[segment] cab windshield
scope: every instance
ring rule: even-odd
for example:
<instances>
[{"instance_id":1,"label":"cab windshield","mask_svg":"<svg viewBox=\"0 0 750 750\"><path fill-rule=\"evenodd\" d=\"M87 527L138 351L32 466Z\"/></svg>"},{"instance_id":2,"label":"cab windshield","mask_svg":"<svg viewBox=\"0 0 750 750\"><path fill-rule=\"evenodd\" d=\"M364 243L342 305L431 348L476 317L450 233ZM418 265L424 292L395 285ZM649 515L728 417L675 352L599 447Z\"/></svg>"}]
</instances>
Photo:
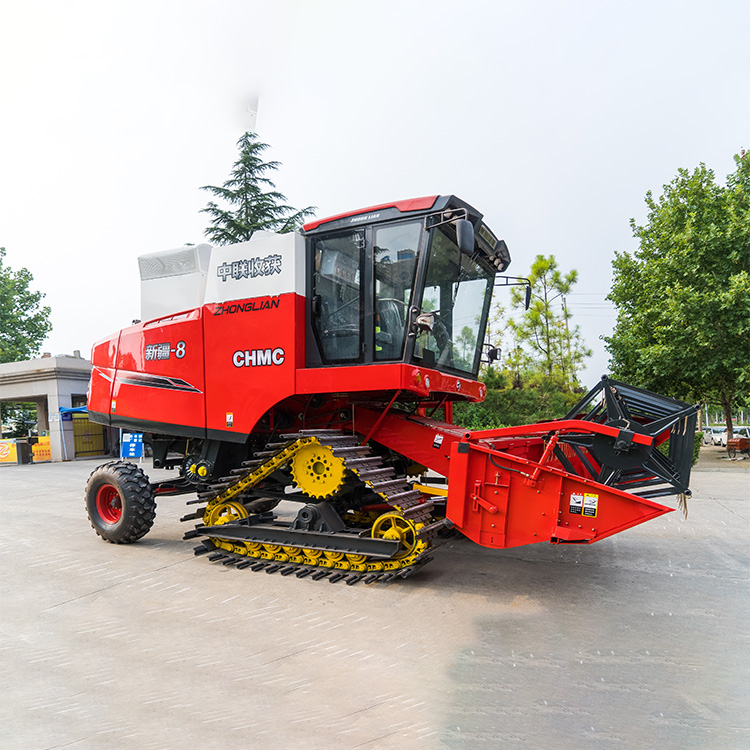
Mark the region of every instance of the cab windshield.
<instances>
[{"instance_id":1,"label":"cab windshield","mask_svg":"<svg viewBox=\"0 0 750 750\"><path fill-rule=\"evenodd\" d=\"M478 371L483 337L491 299L495 270L477 253L460 252L456 242L455 225L449 223L425 230L425 221L418 220L345 230L314 238L312 249L311 320L317 350L322 364L343 364L411 361L424 366L475 376Z\"/></svg>"},{"instance_id":2,"label":"cab windshield","mask_svg":"<svg viewBox=\"0 0 750 750\"><path fill-rule=\"evenodd\" d=\"M490 305L495 271L477 255L469 255L460 252L454 238L448 235L450 225L432 230L424 287L420 304L421 321L415 344L414 359L426 367L447 368L470 374L477 374L481 356L482 340Z\"/></svg>"}]
</instances>

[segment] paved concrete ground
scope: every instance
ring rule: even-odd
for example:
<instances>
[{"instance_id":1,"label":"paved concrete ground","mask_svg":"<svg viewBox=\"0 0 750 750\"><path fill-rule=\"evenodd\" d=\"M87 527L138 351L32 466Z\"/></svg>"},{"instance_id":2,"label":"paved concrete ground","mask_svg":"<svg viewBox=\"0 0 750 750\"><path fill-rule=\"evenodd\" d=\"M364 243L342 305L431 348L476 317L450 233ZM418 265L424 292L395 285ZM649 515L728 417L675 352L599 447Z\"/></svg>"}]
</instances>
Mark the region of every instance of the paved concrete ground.
<instances>
[{"instance_id":1,"label":"paved concrete ground","mask_svg":"<svg viewBox=\"0 0 750 750\"><path fill-rule=\"evenodd\" d=\"M0 747L16 750L64 748L334 748L495 748L501 745L539 749L638 748L728 750L750 747L748 548L750 521L750 463L730 465L717 459L694 473L694 496L687 521L677 512L589 547L539 545L502 551L484 550L463 539L450 541L418 575L394 584L350 587L223 568L194 557L178 520L185 510L179 498L161 500L154 530L138 544L117 547L98 540L85 517L81 491L96 462L0 467Z\"/></svg>"}]
</instances>

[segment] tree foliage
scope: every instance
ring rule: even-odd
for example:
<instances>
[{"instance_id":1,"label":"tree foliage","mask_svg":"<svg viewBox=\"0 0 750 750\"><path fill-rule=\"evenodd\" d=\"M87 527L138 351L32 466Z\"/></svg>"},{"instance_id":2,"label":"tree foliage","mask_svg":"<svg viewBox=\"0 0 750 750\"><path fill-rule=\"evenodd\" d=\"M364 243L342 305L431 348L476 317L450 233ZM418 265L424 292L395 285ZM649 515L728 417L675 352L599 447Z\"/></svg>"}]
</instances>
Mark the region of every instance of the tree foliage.
<instances>
[{"instance_id":1,"label":"tree foliage","mask_svg":"<svg viewBox=\"0 0 750 750\"><path fill-rule=\"evenodd\" d=\"M50 317L51 312L49 307L39 305L45 294L31 290L30 285L33 280L32 274L24 267L15 272L3 262L6 253L5 248L0 248L0 363L26 360L37 354L43 342L52 328Z\"/></svg>"},{"instance_id":2,"label":"tree foliage","mask_svg":"<svg viewBox=\"0 0 750 750\"><path fill-rule=\"evenodd\" d=\"M648 221L640 227L631 218L631 229L640 246L633 255L618 252L613 262L614 282L609 296L619 311L613 335L606 339L614 375L640 386L681 398L692 398L722 405L730 431L732 404L750 397L750 191L750 156L735 156L736 168L724 187L716 183L713 171L702 164L692 172L681 169L657 200L647 192Z\"/></svg>"},{"instance_id":3,"label":"tree foliage","mask_svg":"<svg viewBox=\"0 0 750 750\"><path fill-rule=\"evenodd\" d=\"M524 310L524 292L515 289L512 296L513 307L520 311L519 318L509 320L510 332L514 339L514 345L509 354L512 367L516 373L526 370L560 380L566 386L573 387L578 384L576 370L592 352L585 346L578 326L573 326L570 321L571 316L564 299L577 281L578 275L575 269L565 274L560 270L555 255L546 256L536 255L529 277L532 289L532 299L528 310Z\"/></svg>"},{"instance_id":4,"label":"tree foliage","mask_svg":"<svg viewBox=\"0 0 750 750\"><path fill-rule=\"evenodd\" d=\"M283 233L293 231L314 213L314 206L298 210L285 204L286 197L276 190L273 182L268 175L279 168L280 163L276 161L264 162L262 155L269 145L259 141L257 135L247 132L238 140L239 156L233 167L230 178L220 186L205 186L200 189L208 191L230 207L224 209L212 200L203 210L211 216L211 225L204 233L210 240L220 245L248 241L256 230L263 230Z\"/></svg>"},{"instance_id":5,"label":"tree foliage","mask_svg":"<svg viewBox=\"0 0 750 750\"><path fill-rule=\"evenodd\" d=\"M486 399L480 403L456 403L454 413L455 422L470 429L479 429L527 424L562 417L579 401L582 393L575 370L592 353L584 346L578 326L573 326L564 298L577 281L577 272L573 270L564 274L559 268L554 256L537 255L528 278L532 284L532 305L525 311L525 290L512 293L512 307L516 314L512 318L498 301L493 302L485 341L491 346L504 345L500 361L483 368L481 376L487 387Z\"/></svg>"},{"instance_id":6,"label":"tree foliage","mask_svg":"<svg viewBox=\"0 0 750 750\"><path fill-rule=\"evenodd\" d=\"M37 424L37 405L32 402L19 402L7 403L0 404L0 421L3 427L1 434L3 438L20 438L25 437L30 434L31 429Z\"/></svg>"},{"instance_id":7,"label":"tree foliage","mask_svg":"<svg viewBox=\"0 0 750 750\"><path fill-rule=\"evenodd\" d=\"M567 388L557 379L541 375L528 377L521 388L514 387L508 373L495 368L488 368L484 378L487 389L485 401L479 403L459 402L454 405L454 422L468 429L489 429L498 427L530 424L564 416L581 399L581 393Z\"/></svg>"}]
</instances>

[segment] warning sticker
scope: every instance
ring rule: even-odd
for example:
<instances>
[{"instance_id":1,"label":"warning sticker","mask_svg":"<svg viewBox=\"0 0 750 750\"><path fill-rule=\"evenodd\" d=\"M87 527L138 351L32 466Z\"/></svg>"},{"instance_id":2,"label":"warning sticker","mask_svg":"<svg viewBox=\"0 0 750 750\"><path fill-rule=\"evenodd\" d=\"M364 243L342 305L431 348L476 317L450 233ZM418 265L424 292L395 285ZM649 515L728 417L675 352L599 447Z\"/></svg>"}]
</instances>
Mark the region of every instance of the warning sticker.
<instances>
[{"instance_id":1,"label":"warning sticker","mask_svg":"<svg viewBox=\"0 0 750 750\"><path fill-rule=\"evenodd\" d=\"M598 501L599 497L598 494L586 493L584 496L583 515L589 517L596 517L598 508Z\"/></svg>"},{"instance_id":2,"label":"warning sticker","mask_svg":"<svg viewBox=\"0 0 750 750\"><path fill-rule=\"evenodd\" d=\"M570 514L575 515L583 515L584 497L582 494L571 494L570 499L570 503L569 510Z\"/></svg>"},{"instance_id":3,"label":"warning sticker","mask_svg":"<svg viewBox=\"0 0 750 750\"><path fill-rule=\"evenodd\" d=\"M442 444L444 436L441 434L436 434L433 441L433 448L437 449L438 447L439 449Z\"/></svg>"}]
</instances>

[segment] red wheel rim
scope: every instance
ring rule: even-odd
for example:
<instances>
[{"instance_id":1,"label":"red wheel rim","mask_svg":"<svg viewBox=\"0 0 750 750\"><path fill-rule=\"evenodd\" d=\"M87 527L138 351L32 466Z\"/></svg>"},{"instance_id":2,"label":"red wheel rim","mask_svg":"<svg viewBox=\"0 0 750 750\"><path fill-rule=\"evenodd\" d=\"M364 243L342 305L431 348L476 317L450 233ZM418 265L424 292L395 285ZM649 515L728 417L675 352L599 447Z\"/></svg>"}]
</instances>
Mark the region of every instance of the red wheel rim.
<instances>
[{"instance_id":1,"label":"red wheel rim","mask_svg":"<svg viewBox=\"0 0 750 750\"><path fill-rule=\"evenodd\" d=\"M112 524L116 523L120 520L122 513L122 506L120 497L116 488L111 485L104 485L97 491L96 502L97 512L101 518L105 523Z\"/></svg>"}]
</instances>

